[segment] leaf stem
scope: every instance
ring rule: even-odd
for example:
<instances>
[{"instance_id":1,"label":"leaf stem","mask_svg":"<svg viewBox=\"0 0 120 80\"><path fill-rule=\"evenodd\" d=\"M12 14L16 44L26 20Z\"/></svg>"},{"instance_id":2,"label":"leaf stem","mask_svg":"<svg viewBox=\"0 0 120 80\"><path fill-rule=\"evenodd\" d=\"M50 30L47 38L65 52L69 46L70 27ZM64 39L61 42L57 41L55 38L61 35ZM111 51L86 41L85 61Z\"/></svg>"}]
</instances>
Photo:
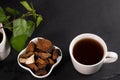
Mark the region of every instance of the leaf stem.
<instances>
[{"instance_id":1,"label":"leaf stem","mask_svg":"<svg viewBox=\"0 0 120 80\"><path fill-rule=\"evenodd\" d=\"M34 15L30 12L28 12L24 14L20 17L22 18L29 17L27 16L31 16Z\"/></svg>"}]
</instances>

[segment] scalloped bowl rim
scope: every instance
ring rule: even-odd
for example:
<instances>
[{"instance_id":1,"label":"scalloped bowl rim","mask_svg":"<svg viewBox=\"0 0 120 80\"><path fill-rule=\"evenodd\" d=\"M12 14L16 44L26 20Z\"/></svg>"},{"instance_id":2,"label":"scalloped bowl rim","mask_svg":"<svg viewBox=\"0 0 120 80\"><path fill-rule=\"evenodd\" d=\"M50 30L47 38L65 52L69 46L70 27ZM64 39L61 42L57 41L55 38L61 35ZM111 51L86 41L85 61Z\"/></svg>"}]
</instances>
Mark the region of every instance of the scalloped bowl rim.
<instances>
[{"instance_id":1,"label":"scalloped bowl rim","mask_svg":"<svg viewBox=\"0 0 120 80\"><path fill-rule=\"evenodd\" d=\"M17 61L19 65L19 66L28 71L35 77L38 78L44 78L50 75L52 71L60 62L62 58L62 52L60 48L56 46L53 46L57 49L59 49L60 53L60 55L57 59L56 63L52 65L52 66L48 73L42 76L35 75L31 69L22 65L19 61L19 56L25 52L26 48L25 48L18 54ZM38 38L43 39L45 38L39 37L36 38L33 38L29 43L32 41L35 43L36 43Z\"/></svg>"}]
</instances>

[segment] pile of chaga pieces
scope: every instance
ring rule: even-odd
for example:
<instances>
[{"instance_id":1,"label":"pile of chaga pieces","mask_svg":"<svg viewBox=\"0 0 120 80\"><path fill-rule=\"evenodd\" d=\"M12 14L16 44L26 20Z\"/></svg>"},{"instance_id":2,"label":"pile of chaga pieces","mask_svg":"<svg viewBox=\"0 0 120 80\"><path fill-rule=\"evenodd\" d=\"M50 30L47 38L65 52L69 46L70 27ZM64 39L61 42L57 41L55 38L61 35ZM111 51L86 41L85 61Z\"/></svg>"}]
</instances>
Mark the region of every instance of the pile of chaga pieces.
<instances>
[{"instance_id":1,"label":"pile of chaga pieces","mask_svg":"<svg viewBox=\"0 0 120 80\"><path fill-rule=\"evenodd\" d=\"M20 63L25 66L31 69L33 72L34 73L39 76L40 76L44 75L48 73L52 65L56 63L58 56L60 56L59 54L60 52L58 48L57 50L50 40L38 38L37 41L37 43L35 43L32 41L29 43L24 53L20 55L19 60Z\"/></svg>"}]
</instances>

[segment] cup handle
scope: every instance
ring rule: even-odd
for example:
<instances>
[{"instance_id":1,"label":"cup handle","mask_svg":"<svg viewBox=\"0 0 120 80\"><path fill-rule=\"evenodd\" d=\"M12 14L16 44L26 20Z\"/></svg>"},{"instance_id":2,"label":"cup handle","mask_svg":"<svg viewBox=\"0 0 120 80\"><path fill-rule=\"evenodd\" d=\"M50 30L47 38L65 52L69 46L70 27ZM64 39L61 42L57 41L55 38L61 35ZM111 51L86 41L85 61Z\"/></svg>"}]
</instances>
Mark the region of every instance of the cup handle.
<instances>
[{"instance_id":1,"label":"cup handle","mask_svg":"<svg viewBox=\"0 0 120 80\"><path fill-rule=\"evenodd\" d=\"M118 58L118 57L117 53L113 52L109 51L111 52L107 52L107 55L104 61L104 63L111 63L115 62Z\"/></svg>"}]
</instances>

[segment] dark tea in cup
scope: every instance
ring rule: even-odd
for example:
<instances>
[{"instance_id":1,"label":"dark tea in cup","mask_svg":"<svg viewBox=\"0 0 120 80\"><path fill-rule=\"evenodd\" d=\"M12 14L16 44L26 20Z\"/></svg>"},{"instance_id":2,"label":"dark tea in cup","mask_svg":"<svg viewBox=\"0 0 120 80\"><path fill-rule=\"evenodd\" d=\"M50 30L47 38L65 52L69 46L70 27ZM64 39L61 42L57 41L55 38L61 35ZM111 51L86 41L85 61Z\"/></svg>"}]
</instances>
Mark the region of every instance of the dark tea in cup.
<instances>
[{"instance_id":1,"label":"dark tea in cup","mask_svg":"<svg viewBox=\"0 0 120 80\"><path fill-rule=\"evenodd\" d=\"M103 48L101 44L95 40L94 39L86 38L87 39L83 39L77 42L74 47L73 50L73 55L77 61L83 64L88 65L92 65L98 63L103 57L103 52L104 54Z\"/></svg>"}]
</instances>

